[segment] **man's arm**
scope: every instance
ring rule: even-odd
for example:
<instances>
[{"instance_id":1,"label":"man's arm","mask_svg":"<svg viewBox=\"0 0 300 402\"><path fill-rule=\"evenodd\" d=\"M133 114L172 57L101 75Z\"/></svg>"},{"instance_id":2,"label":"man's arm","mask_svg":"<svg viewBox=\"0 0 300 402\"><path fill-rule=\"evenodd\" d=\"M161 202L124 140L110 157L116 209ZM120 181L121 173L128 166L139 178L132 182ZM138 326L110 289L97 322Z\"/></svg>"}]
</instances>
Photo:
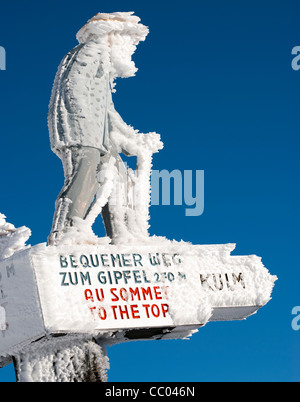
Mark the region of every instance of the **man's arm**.
<instances>
[{"instance_id":1,"label":"man's arm","mask_svg":"<svg viewBox=\"0 0 300 402\"><path fill-rule=\"evenodd\" d=\"M111 139L118 152L123 152L126 156L141 155L146 151L150 151L152 153L158 152L159 150L163 148L163 144L160 140L160 135L154 132L146 134L140 133L131 126L125 123L119 113L117 112L112 103L109 113L111 126Z\"/></svg>"}]
</instances>

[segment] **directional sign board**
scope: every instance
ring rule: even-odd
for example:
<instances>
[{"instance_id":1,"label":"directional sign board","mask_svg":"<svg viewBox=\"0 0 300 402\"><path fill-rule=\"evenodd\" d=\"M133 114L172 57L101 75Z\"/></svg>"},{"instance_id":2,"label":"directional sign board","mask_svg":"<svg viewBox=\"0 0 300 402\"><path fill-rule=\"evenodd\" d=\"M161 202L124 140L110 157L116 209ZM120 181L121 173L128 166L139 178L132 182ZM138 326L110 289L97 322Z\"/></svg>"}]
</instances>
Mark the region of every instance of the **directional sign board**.
<instances>
[{"instance_id":1,"label":"directional sign board","mask_svg":"<svg viewBox=\"0 0 300 402\"><path fill-rule=\"evenodd\" d=\"M35 275L30 258L30 252L25 252L0 262L0 355L8 355L14 351L16 347L21 347L31 341L43 336L45 332Z\"/></svg>"},{"instance_id":2,"label":"directional sign board","mask_svg":"<svg viewBox=\"0 0 300 402\"><path fill-rule=\"evenodd\" d=\"M181 338L191 334L198 328L209 321L240 320L252 314L269 301L276 277L270 275L258 256L231 256L234 245L206 245L200 246L183 243L171 242L166 240L149 245L75 245L54 247L43 244L32 247L0 262L0 321L2 336L0 340L0 356L12 353L23 345L48 334L92 334L107 337L118 342L124 340L154 337Z\"/></svg>"}]
</instances>

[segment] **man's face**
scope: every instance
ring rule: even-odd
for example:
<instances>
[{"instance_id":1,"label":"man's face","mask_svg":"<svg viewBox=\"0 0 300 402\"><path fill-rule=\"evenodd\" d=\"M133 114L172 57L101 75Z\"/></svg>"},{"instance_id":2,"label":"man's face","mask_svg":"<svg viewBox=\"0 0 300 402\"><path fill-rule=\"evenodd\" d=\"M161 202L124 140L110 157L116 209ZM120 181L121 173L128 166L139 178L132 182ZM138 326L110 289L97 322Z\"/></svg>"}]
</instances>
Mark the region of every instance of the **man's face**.
<instances>
[{"instance_id":1,"label":"man's face","mask_svg":"<svg viewBox=\"0 0 300 402\"><path fill-rule=\"evenodd\" d=\"M137 70L134 63L131 58L135 51L136 47L131 36L129 35L117 33L110 33L108 37L109 44L111 48L111 61L114 68L118 76L124 78L129 77L134 75Z\"/></svg>"}]
</instances>

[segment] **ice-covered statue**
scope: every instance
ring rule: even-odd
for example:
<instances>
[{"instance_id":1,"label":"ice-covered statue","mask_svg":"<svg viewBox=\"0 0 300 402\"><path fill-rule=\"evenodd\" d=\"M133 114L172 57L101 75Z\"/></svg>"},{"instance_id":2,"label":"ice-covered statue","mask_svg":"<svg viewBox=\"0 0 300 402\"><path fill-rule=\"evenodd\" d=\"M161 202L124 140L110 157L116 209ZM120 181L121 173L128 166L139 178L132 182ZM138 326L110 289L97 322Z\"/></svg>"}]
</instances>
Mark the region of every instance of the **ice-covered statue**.
<instances>
[{"instance_id":1,"label":"ice-covered statue","mask_svg":"<svg viewBox=\"0 0 300 402\"><path fill-rule=\"evenodd\" d=\"M109 14L100 13L93 17L77 34L78 45L65 56L58 69L55 79L49 107L48 122L52 149L62 161L65 175L65 183L57 199L52 229L48 240L50 244L56 244L71 235L76 241L76 233L81 232L80 239L84 241L81 234L87 234L98 214L102 214L107 235L115 242L148 236L148 213L150 197L150 178L152 154L162 148L159 135L155 133L141 134L125 123L114 107L112 95L117 77L127 78L135 75L137 69L131 58L139 42L144 41L148 33L148 28L140 23L140 19L131 12L118 12ZM137 156L137 164L136 173L126 167L119 155L122 151L127 156Z\"/></svg>"},{"instance_id":2,"label":"ice-covered statue","mask_svg":"<svg viewBox=\"0 0 300 402\"><path fill-rule=\"evenodd\" d=\"M148 233L150 193L150 177L153 154L163 147L157 133L141 134L125 123L115 109L112 99L116 77L132 77L137 70L131 58L138 43L146 38L148 30L133 13L120 13L97 14L77 34L79 45L69 52L61 62L55 80L49 108L49 127L52 149L62 161L65 175L65 183L58 197L49 243L40 243L31 247L25 244L31 233L27 227L17 228L0 215L0 368L14 361L18 382L93 382L106 381L106 371L109 367L105 346L133 340L152 339L185 339L210 322L241 320L255 313L270 300L276 277L265 268L260 257L231 255L236 244L220 244L200 245L154 236L150 239ZM97 237L91 229L95 220L101 213L103 218L107 236ZM136 157L136 171L128 169L121 157L122 153Z\"/></svg>"}]
</instances>

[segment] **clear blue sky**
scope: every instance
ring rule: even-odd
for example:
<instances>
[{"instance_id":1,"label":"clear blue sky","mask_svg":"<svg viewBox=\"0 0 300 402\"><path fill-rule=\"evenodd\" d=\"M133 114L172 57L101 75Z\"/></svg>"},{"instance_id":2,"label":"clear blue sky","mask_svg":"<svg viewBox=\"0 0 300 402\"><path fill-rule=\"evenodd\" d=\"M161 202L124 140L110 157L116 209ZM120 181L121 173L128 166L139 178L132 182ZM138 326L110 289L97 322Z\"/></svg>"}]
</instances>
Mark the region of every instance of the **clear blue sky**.
<instances>
[{"instance_id":1,"label":"clear blue sky","mask_svg":"<svg viewBox=\"0 0 300 402\"><path fill-rule=\"evenodd\" d=\"M118 81L115 105L124 120L143 132L154 131L160 132L166 147L154 159L154 169L205 170L205 210L203 216L185 217L185 206L152 206L151 211L151 233L201 244L237 243L236 254L259 254L268 269L278 277L272 300L255 315L242 322L210 323L188 341L168 341L134 342L108 348L111 366L109 381L300 381L300 331L293 331L291 309L300 304L299 224L299 148L300 72L291 69L292 47L300 46L299 1L217 0L207 1L197 0L176 1L141 0L80 1L76 0L14 1L2 3L0 19L0 46L6 47L7 71L0 71L1 192L0 209L15 226L28 226L32 229L31 245L45 242L51 226L55 200L63 182L61 162L50 150L47 127L47 109L53 80L60 60L76 43L75 34L88 19L98 12L134 11L151 30L146 42L139 45L135 58L139 70L136 77ZM13 366L0 370L0 381L15 381Z\"/></svg>"}]
</instances>

